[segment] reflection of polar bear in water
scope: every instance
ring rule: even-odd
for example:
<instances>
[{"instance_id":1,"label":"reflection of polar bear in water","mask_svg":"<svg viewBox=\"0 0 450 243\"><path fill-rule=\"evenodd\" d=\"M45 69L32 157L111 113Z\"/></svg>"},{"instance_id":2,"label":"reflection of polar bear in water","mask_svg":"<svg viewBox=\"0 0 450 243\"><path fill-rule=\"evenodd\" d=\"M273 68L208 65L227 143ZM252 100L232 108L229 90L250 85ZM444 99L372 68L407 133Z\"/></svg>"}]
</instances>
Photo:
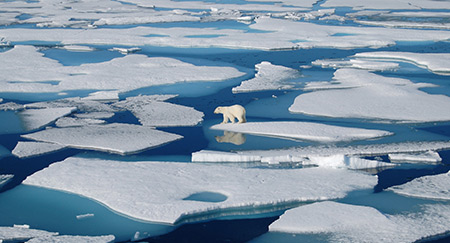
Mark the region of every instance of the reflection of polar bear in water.
<instances>
[{"instance_id":1,"label":"reflection of polar bear in water","mask_svg":"<svg viewBox=\"0 0 450 243\"><path fill-rule=\"evenodd\" d=\"M222 136L215 136L216 141L220 143L231 143L237 145L241 145L245 143L246 139L246 138L245 134L227 131L224 131L224 135Z\"/></svg>"},{"instance_id":2,"label":"reflection of polar bear in water","mask_svg":"<svg viewBox=\"0 0 450 243\"><path fill-rule=\"evenodd\" d=\"M235 117L238 121L238 123L243 123L247 122L245 117L246 113L245 108L240 105L233 105L231 106L220 106L215 109L214 113L217 114L222 113L223 115L223 122L221 123L228 123L229 119L232 123L235 123Z\"/></svg>"}]
</instances>

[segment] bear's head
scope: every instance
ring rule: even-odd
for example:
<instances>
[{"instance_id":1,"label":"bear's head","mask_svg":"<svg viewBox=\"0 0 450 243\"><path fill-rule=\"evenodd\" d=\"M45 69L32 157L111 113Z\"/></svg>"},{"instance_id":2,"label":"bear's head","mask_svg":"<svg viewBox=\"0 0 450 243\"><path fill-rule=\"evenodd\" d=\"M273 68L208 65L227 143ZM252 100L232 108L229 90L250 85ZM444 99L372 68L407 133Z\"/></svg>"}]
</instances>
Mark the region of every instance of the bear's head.
<instances>
[{"instance_id":1,"label":"bear's head","mask_svg":"<svg viewBox=\"0 0 450 243\"><path fill-rule=\"evenodd\" d=\"M217 114L222 113L222 107L218 106L220 107L218 107L214 110L214 114Z\"/></svg>"}]
</instances>

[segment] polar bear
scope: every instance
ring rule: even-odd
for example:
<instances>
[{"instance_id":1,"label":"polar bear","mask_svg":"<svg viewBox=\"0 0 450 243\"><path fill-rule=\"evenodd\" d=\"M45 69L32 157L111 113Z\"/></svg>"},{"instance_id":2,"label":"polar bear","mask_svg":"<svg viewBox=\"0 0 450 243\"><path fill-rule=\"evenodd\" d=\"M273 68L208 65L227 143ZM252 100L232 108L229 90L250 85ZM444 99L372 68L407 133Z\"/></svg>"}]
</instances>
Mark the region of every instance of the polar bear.
<instances>
[{"instance_id":1,"label":"polar bear","mask_svg":"<svg viewBox=\"0 0 450 243\"><path fill-rule=\"evenodd\" d=\"M245 108L240 105L233 105L231 106L220 106L216 108L214 112L215 114L219 114L219 113L223 114L223 122L221 123L228 123L229 119L232 123L235 123L235 117L238 121L238 123L243 123L247 122L245 117L246 113Z\"/></svg>"}]
</instances>

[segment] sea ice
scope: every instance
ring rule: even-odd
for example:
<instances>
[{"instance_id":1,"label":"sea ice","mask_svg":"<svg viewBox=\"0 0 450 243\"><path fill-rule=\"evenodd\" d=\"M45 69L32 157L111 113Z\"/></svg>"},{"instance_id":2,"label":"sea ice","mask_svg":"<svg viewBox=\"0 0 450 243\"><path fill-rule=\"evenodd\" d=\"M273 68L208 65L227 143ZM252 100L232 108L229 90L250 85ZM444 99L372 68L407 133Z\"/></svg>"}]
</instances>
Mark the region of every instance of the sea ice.
<instances>
[{"instance_id":1,"label":"sea ice","mask_svg":"<svg viewBox=\"0 0 450 243\"><path fill-rule=\"evenodd\" d=\"M388 120L389 121L410 123L417 122L422 122L445 121L450 120L450 113L442 112L444 110L450 110L450 97L443 95L433 95L419 90L419 88L431 86L429 84L417 83L417 84L405 79L386 77L374 74L364 70L348 69L340 69L335 72L333 81L313 86L316 89L322 88L327 90L315 91L299 95L295 100L293 104L289 107L289 111L296 113L303 113L311 115L333 117L349 117L370 119L374 121Z\"/></svg>"},{"instance_id":2,"label":"sea ice","mask_svg":"<svg viewBox=\"0 0 450 243\"><path fill-rule=\"evenodd\" d=\"M262 157L257 155L241 155L236 153L228 152L216 151L206 150L202 150L197 152L192 153L192 159L191 157L192 162L218 162L222 163L222 162L226 163L233 162L260 162Z\"/></svg>"},{"instance_id":3,"label":"sea ice","mask_svg":"<svg viewBox=\"0 0 450 243\"><path fill-rule=\"evenodd\" d=\"M88 125L81 127L51 128L30 134L22 135L23 137L34 140L39 141L59 144L65 146L76 148L97 150L123 154L127 154L139 152L144 150L162 145L182 138L182 136L161 131L156 130L150 127L127 124L113 123L115 124L97 125Z\"/></svg>"},{"instance_id":4,"label":"sea ice","mask_svg":"<svg viewBox=\"0 0 450 243\"><path fill-rule=\"evenodd\" d=\"M45 237L58 235L58 233L49 232L41 230L31 229L29 229L25 227L0 227L0 241L24 241L37 237Z\"/></svg>"},{"instance_id":5,"label":"sea ice","mask_svg":"<svg viewBox=\"0 0 450 243\"><path fill-rule=\"evenodd\" d=\"M6 102L8 103L4 103L0 104L0 111L4 111L13 110L11 111L23 110L24 108L24 106L23 105L12 102Z\"/></svg>"},{"instance_id":6,"label":"sea ice","mask_svg":"<svg viewBox=\"0 0 450 243\"><path fill-rule=\"evenodd\" d=\"M203 112L198 111L191 107L184 106L170 103L163 101L175 96L171 95L152 95L150 96L140 96L127 98L127 99L114 104L114 106L124 108L131 111L139 120L140 123L145 126L163 127L172 126L194 126L203 120Z\"/></svg>"},{"instance_id":7,"label":"sea ice","mask_svg":"<svg viewBox=\"0 0 450 243\"><path fill-rule=\"evenodd\" d=\"M107 119L112 117L116 114L112 112L88 112L86 113L78 113L74 114L75 117L89 119Z\"/></svg>"},{"instance_id":8,"label":"sea ice","mask_svg":"<svg viewBox=\"0 0 450 243\"><path fill-rule=\"evenodd\" d=\"M90 159L71 157L62 162L55 163L27 178L23 184L60 190L81 195L102 203L111 209L125 215L142 220L174 224L219 217L223 215L240 215L270 212L276 206L277 210L296 203L319 200L343 198L349 191L372 188L377 182L377 177L355 171L318 168L294 169L243 168L236 166L231 166L194 163L160 162L141 162L127 163L109 160ZM202 194L221 195L221 200L213 202L207 199L190 199L193 195Z\"/></svg>"},{"instance_id":9,"label":"sea ice","mask_svg":"<svg viewBox=\"0 0 450 243\"><path fill-rule=\"evenodd\" d=\"M398 162L423 163L438 163L442 161L442 159L439 154L435 151L429 151L417 153L395 153L389 154L389 157L390 161L394 162Z\"/></svg>"},{"instance_id":10,"label":"sea ice","mask_svg":"<svg viewBox=\"0 0 450 243\"><path fill-rule=\"evenodd\" d=\"M420 67L424 67L433 72L437 74L446 75L450 75L450 54L446 53L423 53L401 52L365 52L355 54L356 57L369 58L382 59L393 60L397 60L410 62Z\"/></svg>"},{"instance_id":11,"label":"sea ice","mask_svg":"<svg viewBox=\"0 0 450 243\"><path fill-rule=\"evenodd\" d=\"M340 154L329 156L308 156L309 161L302 164L310 164L317 165L321 167L341 168L358 169L384 168L397 166L395 164L387 163L374 160L363 159L358 157L348 156Z\"/></svg>"},{"instance_id":12,"label":"sea ice","mask_svg":"<svg viewBox=\"0 0 450 243\"><path fill-rule=\"evenodd\" d=\"M66 107L62 108L55 108L33 109L27 109L18 113L19 116L22 121L25 130L29 131L37 129L49 124L53 122L59 118L70 114L77 109L74 107Z\"/></svg>"},{"instance_id":13,"label":"sea ice","mask_svg":"<svg viewBox=\"0 0 450 243\"><path fill-rule=\"evenodd\" d=\"M450 206L437 204L431 205L426 205L422 207L423 212L402 214L396 215L384 214L373 208L365 206L359 206L340 203L329 201L325 201L303 206L289 210L276 221L269 226L269 232L279 232L299 234L315 234L328 233L331 242L413 242L422 238L444 233L450 228Z\"/></svg>"},{"instance_id":14,"label":"sea ice","mask_svg":"<svg viewBox=\"0 0 450 243\"><path fill-rule=\"evenodd\" d=\"M88 96L81 99L87 100L91 100L103 102L107 102L119 100L119 92L117 91L99 91L91 93Z\"/></svg>"},{"instance_id":15,"label":"sea ice","mask_svg":"<svg viewBox=\"0 0 450 243\"><path fill-rule=\"evenodd\" d=\"M7 174L0 174L0 189L10 181L14 176L15 175Z\"/></svg>"},{"instance_id":16,"label":"sea ice","mask_svg":"<svg viewBox=\"0 0 450 243\"><path fill-rule=\"evenodd\" d=\"M64 118L60 118L55 122L56 126L61 127L65 127L82 126L96 124L102 124L106 123L106 121L98 119L82 118L62 117Z\"/></svg>"},{"instance_id":17,"label":"sea ice","mask_svg":"<svg viewBox=\"0 0 450 243\"><path fill-rule=\"evenodd\" d=\"M65 146L53 143L37 142L19 141L14 149L13 148L12 154L20 158L24 158L36 156L57 151L62 149L66 147Z\"/></svg>"},{"instance_id":18,"label":"sea ice","mask_svg":"<svg viewBox=\"0 0 450 243\"><path fill-rule=\"evenodd\" d=\"M77 243L81 242L90 243L109 243L114 242L115 238L113 235L101 236L84 236L64 235L58 235L60 236L55 236L37 237L30 240L25 243Z\"/></svg>"},{"instance_id":19,"label":"sea ice","mask_svg":"<svg viewBox=\"0 0 450 243\"><path fill-rule=\"evenodd\" d=\"M84 99L77 97L72 98L60 99L59 100L39 102L27 104L24 106L27 108L57 108L72 107L76 107L77 112L113 112L117 111L109 105L95 100Z\"/></svg>"},{"instance_id":20,"label":"sea ice","mask_svg":"<svg viewBox=\"0 0 450 243\"><path fill-rule=\"evenodd\" d=\"M450 172L446 172L448 173L435 175L419 177L409 182L402 185L394 186L387 189L396 193L408 196L423 198L435 199L446 200L450 200Z\"/></svg>"},{"instance_id":21,"label":"sea ice","mask_svg":"<svg viewBox=\"0 0 450 243\"><path fill-rule=\"evenodd\" d=\"M241 124L220 124L212 126L211 129L222 130L259 135L264 136L269 136L292 139L297 139L321 142L329 143L347 141L369 139L392 135L392 133L385 131L356 128L328 125L318 123L304 122L248 122Z\"/></svg>"},{"instance_id":22,"label":"sea ice","mask_svg":"<svg viewBox=\"0 0 450 243\"><path fill-rule=\"evenodd\" d=\"M379 71L394 70L398 69L399 65L396 63L390 62L374 61L370 61L362 59L352 59L348 60L317 60L311 63L314 65L319 66L326 68L350 68L363 69L373 71Z\"/></svg>"},{"instance_id":23,"label":"sea ice","mask_svg":"<svg viewBox=\"0 0 450 243\"><path fill-rule=\"evenodd\" d=\"M354 10L363 9L374 9L383 10L385 9L390 10L397 9L402 10L406 10L411 9L411 10L434 9L448 9L449 5L447 1L441 2L442 1L424 0L409 0L405 1L403 0L397 1L381 0L377 1L365 0L328 0L321 5L323 7L347 7L351 6Z\"/></svg>"},{"instance_id":24,"label":"sea ice","mask_svg":"<svg viewBox=\"0 0 450 243\"><path fill-rule=\"evenodd\" d=\"M298 70L293 69L278 65L275 65L269 62L265 61L255 65L256 72L255 77L249 80L244 81L238 86L233 88L231 92L235 93L252 92L256 91L273 90L278 90L291 89L295 86L288 82L294 79L298 78L301 76Z\"/></svg>"}]
</instances>

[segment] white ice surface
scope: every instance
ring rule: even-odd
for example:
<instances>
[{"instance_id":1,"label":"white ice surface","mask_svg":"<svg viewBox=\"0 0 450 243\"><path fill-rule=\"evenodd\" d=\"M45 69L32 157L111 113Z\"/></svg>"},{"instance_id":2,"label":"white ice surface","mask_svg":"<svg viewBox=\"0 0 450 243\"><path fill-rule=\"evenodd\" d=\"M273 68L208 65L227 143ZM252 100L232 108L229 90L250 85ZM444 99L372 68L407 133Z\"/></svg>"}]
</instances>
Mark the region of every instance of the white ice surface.
<instances>
[{"instance_id":1,"label":"white ice surface","mask_svg":"<svg viewBox=\"0 0 450 243\"><path fill-rule=\"evenodd\" d=\"M446 53L423 53L401 52L365 52L355 54L356 57L371 58L385 59L392 60L398 60L410 62L420 67L424 67L433 72L439 74L446 75L450 75L450 54Z\"/></svg>"},{"instance_id":2,"label":"white ice surface","mask_svg":"<svg viewBox=\"0 0 450 243\"><path fill-rule=\"evenodd\" d=\"M327 201L303 206L289 210L276 221L269 226L269 232L300 233L311 233L315 234L326 233L332 242L413 242L422 238L447 232L450 225L450 206L438 204L426 205L422 207L423 212L394 215L384 214L373 208L365 206L359 206Z\"/></svg>"},{"instance_id":3,"label":"white ice surface","mask_svg":"<svg viewBox=\"0 0 450 243\"><path fill-rule=\"evenodd\" d=\"M82 118L62 117L55 122L56 126L61 127L66 127L81 126L97 124L102 124L106 123L106 121L98 119Z\"/></svg>"},{"instance_id":4,"label":"white ice surface","mask_svg":"<svg viewBox=\"0 0 450 243\"><path fill-rule=\"evenodd\" d=\"M10 181L14 176L15 175L7 174L0 174L0 189Z\"/></svg>"},{"instance_id":5,"label":"white ice surface","mask_svg":"<svg viewBox=\"0 0 450 243\"><path fill-rule=\"evenodd\" d=\"M317 168L280 170L276 169L244 168L231 166L190 163L162 162L138 162L130 163L92 159L87 159L71 157L62 162L53 164L27 178L24 184L54 189L82 195L100 202L113 210L138 219L157 222L174 223L188 220L188 217L199 216L194 214L203 214L202 218L208 218L207 212L216 213L221 210L234 209L241 206L240 215L249 209L253 213L261 207L278 205L282 207L288 203L319 200L344 197L349 191L372 188L377 182L377 177L362 173L344 170ZM209 193L222 194L226 199L220 202L214 202L198 200L187 200L188 197L202 192Z\"/></svg>"},{"instance_id":6,"label":"white ice surface","mask_svg":"<svg viewBox=\"0 0 450 243\"><path fill-rule=\"evenodd\" d=\"M41 155L57 151L62 149L66 146L51 143L39 142L38 142L19 141L15 147L12 152L12 154L20 158L24 158Z\"/></svg>"},{"instance_id":7,"label":"white ice surface","mask_svg":"<svg viewBox=\"0 0 450 243\"><path fill-rule=\"evenodd\" d=\"M78 113L74 114L74 116L80 118L97 119L104 119L111 118L116 113L110 112L90 112L86 113Z\"/></svg>"},{"instance_id":8,"label":"white ice surface","mask_svg":"<svg viewBox=\"0 0 450 243\"><path fill-rule=\"evenodd\" d=\"M371 119L376 121L385 120L399 122L421 122L444 121L450 120L450 113L442 111L450 110L450 97L443 95L437 95L429 94L418 89L431 86L429 84L415 83L405 79L385 77L364 70L348 69L340 69L335 72L333 81L314 84L313 89L326 89L307 93L299 95L295 100L293 104L289 107L289 111L296 113L303 113L311 115L333 117L347 117Z\"/></svg>"},{"instance_id":9,"label":"white ice surface","mask_svg":"<svg viewBox=\"0 0 450 243\"><path fill-rule=\"evenodd\" d=\"M394 162L402 162L423 163L438 163L442 161L442 159L439 154L435 151L429 151L417 153L397 153L389 154L389 159Z\"/></svg>"},{"instance_id":10,"label":"white ice surface","mask_svg":"<svg viewBox=\"0 0 450 243\"><path fill-rule=\"evenodd\" d=\"M164 102L165 99L170 98L175 96L168 96L155 95L151 96L139 96L127 98L127 99L114 104L114 106L126 109L130 111L138 118L140 123L145 126L165 127L170 126L194 126L203 120L203 112L198 111L191 107L190 107Z\"/></svg>"},{"instance_id":11,"label":"white ice surface","mask_svg":"<svg viewBox=\"0 0 450 243\"><path fill-rule=\"evenodd\" d=\"M34 140L58 144L69 147L104 151L122 154L136 153L144 150L162 145L181 138L182 136L161 131L156 130L150 127L127 124L114 123L105 125L90 125L79 127L56 128L52 128L30 134L22 135L23 137Z\"/></svg>"},{"instance_id":12,"label":"white ice surface","mask_svg":"<svg viewBox=\"0 0 450 243\"><path fill-rule=\"evenodd\" d=\"M450 9L450 4L446 1L420 0L397 0L393 1L387 0L379 0L375 1L369 0L328 0L320 6L325 7L351 7L354 9L374 9L385 10L400 9L413 9L417 10L426 9Z\"/></svg>"},{"instance_id":13,"label":"white ice surface","mask_svg":"<svg viewBox=\"0 0 450 243\"><path fill-rule=\"evenodd\" d=\"M24 106L23 105L12 102L6 102L8 103L4 103L0 104L0 111L6 111L11 110L15 111L24 109Z\"/></svg>"},{"instance_id":14,"label":"white ice surface","mask_svg":"<svg viewBox=\"0 0 450 243\"><path fill-rule=\"evenodd\" d=\"M290 89L294 87L294 85L288 82L292 80L300 77L301 76L298 70L278 65L275 65L269 62L265 61L255 65L256 72L255 77L249 80L244 81L238 86L233 88L231 92L235 93L252 92L256 91L273 90L279 90Z\"/></svg>"},{"instance_id":15,"label":"white ice surface","mask_svg":"<svg viewBox=\"0 0 450 243\"><path fill-rule=\"evenodd\" d=\"M105 101L105 102L117 100L119 99L119 93L116 91L97 91L99 92L94 92L90 94L86 97L82 99L100 101Z\"/></svg>"},{"instance_id":16,"label":"white ice surface","mask_svg":"<svg viewBox=\"0 0 450 243\"><path fill-rule=\"evenodd\" d=\"M88 243L107 243L114 242L115 238L113 235L101 236L85 236L65 235L61 235L59 236L36 237L26 242L27 243L81 243L79 242Z\"/></svg>"},{"instance_id":17,"label":"white ice surface","mask_svg":"<svg viewBox=\"0 0 450 243\"><path fill-rule=\"evenodd\" d=\"M450 172L447 173L435 175L419 177L409 182L402 185L394 186L387 189L396 193L408 196L433 199L450 200Z\"/></svg>"},{"instance_id":18,"label":"white ice surface","mask_svg":"<svg viewBox=\"0 0 450 243\"><path fill-rule=\"evenodd\" d=\"M317 60L311 63L314 65L319 66L326 68L350 68L363 69L373 71L378 71L395 70L400 66L396 63L390 62L372 61L356 58L358 59L342 60Z\"/></svg>"},{"instance_id":19,"label":"white ice surface","mask_svg":"<svg viewBox=\"0 0 450 243\"><path fill-rule=\"evenodd\" d=\"M7 52L0 52L0 62L6 63L0 67L0 73L6 73L0 77L0 92L23 92L27 93L46 92L59 92L73 90L103 90L123 92L156 85L164 85L185 82L212 81L223 81L241 76L245 74L232 67L206 66L198 66L171 58L159 57L148 57L144 55L132 54L117 58L101 63L89 63L78 66L64 66L56 61L46 57L35 48L31 46L16 46ZM33 72L29 72L30 66L34 67ZM59 30L55 30L49 35L53 35ZM58 84L47 83L52 80Z\"/></svg>"},{"instance_id":20,"label":"white ice surface","mask_svg":"<svg viewBox=\"0 0 450 243\"><path fill-rule=\"evenodd\" d=\"M78 97L73 98L59 99L59 100L39 102L27 104L24 106L27 108L57 108L76 107L78 112L113 112L117 110L108 105L98 101L90 100L86 99L82 99Z\"/></svg>"},{"instance_id":21,"label":"white ice surface","mask_svg":"<svg viewBox=\"0 0 450 243\"><path fill-rule=\"evenodd\" d=\"M395 166L395 164L387 163L373 160L363 159L353 156L348 156L341 154L322 156L318 155L302 156L293 156L287 153L283 155L278 154L276 155L258 155L257 153L245 154L245 152L240 153L215 151L209 150L201 150L192 154L192 162L206 162L210 163L214 162L219 163L233 163L238 162L242 163L255 162L259 162L271 164L288 163L299 163L303 165L316 165L321 167L336 168L359 169L385 168Z\"/></svg>"},{"instance_id":22,"label":"white ice surface","mask_svg":"<svg viewBox=\"0 0 450 243\"><path fill-rule=\"evenodd\" d=\"M27 109L18 113L17 113L21 120L25 130L29 131L37 129L49 124L53 122L59 118L70 114L77 109L74 107L66 107L62 108L55 108L33 109Z\"/></svg>"},{"instance_id":23,"label":"white ice surface","mask_svg":"<svg viewBox=\"0 0 450 243\"><path fill-rule=\"evenodd\" d=\"M266 136L270 136L283 138L307 140L321 142L335 142L370 139L391 135L393 134L386 131L365 129L328 125L318 123L304 122L246 122L248 123L236 124L220 124L212 126L211 129L222 130Z\"/></svg>"},{"instance_id":24,"label":"white ice surface","mask_svg":"<svg viewBox=\"0 0 450 243\"><path fill-rule=\"evenodd\" d=\"M0 240L7 241L22 241L37 237L41 237L54 236L59 234L57 233L49 232L41 230L31 229L29 229L25 227L0 227Z\"/></svg>"}]
</instances>

